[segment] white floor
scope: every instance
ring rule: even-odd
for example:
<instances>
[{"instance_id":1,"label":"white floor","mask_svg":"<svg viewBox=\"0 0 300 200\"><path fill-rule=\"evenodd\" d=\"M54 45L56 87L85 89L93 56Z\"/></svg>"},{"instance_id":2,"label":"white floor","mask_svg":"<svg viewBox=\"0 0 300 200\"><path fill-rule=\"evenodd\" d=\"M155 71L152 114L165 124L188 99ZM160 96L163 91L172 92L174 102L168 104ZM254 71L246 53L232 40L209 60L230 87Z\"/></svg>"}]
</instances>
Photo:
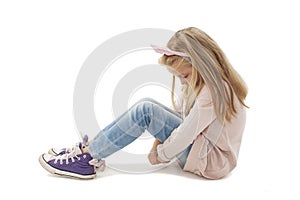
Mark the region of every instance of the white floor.
<instances>
[{"instance_id":1,"label":"white floor","mask_svg":"<svg viewBox=\"0 0 300 200\"><path fill-rule=\"evenodd\" d=\"M38 199L42 198L47 199L57 198L62 199L100 199L106 198L121 199L154 199L158 198L167 199L184 199L188 198L211 199L253 199L262 198L267 199L276 198L297 199L299 196L297 192L298 185L293 183L293 180L299 180L299 176L297 163L290 162L290 167L285 170L285 165L282 160L277 162L274 156L263 158L264 152L260 157L257 151L249 152L249 145L251 145L251 138L248 134L248 142L245 142L240 155L239 165L231 174L220 180L207 180L187 172L183 172L175 161L166 168L150 173L140 174L124 173L108 168L103 172L98 173L97 177L92 180L81 180L59 177L48 173L40 166L37 159L39 150L48 148L48 140L43 143L24 143L23 148L26 148L27 155L17 156L17 149L11 149L12 154L3 154L2 160L6 160L6 156L14 156L14 159L7 163L3 163L1 167L2 175L1 182L5 183L5 187L1 191L3 196L9 195L10 199L23 198ZM134 169L134 164L128 168Z\"/></svg>"}]
</instances>

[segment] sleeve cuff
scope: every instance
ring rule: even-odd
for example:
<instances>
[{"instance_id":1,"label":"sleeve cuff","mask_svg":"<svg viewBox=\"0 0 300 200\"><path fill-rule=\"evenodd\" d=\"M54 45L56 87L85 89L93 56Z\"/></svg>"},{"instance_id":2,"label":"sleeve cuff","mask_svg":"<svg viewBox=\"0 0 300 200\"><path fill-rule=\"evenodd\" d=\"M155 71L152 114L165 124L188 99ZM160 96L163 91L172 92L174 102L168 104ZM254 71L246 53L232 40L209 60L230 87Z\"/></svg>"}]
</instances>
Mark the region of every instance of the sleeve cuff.
<instances>
[{"instance_id":1,"label":"sleeve cuff","mask_svg":"<svg viewBox=\"0 0 300 200\"><path fill-rule=\"evenodd\" d=\"M170 161L171 159L166 156L164 151L163 150L163 144L159 144L157 147L157 149L158 157L162 160L166 162Z\"/></svg>"}]
</instances>

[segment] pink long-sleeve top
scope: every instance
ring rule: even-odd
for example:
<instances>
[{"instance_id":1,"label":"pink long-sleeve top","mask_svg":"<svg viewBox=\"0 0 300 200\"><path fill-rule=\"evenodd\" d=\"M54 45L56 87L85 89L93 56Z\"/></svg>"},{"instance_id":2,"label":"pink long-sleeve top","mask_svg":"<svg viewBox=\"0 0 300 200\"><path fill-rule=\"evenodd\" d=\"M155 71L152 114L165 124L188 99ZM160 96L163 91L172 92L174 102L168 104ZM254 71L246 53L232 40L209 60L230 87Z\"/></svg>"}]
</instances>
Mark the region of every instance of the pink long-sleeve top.
<instances>
[{"instance_id":1,"label":"pink long-sleeve top","mask_svg":"<svg viewBox=\"0 0 300 200\"><path fill-rule=\"evenodd\" d=\"M230 123L226 121L223 125L217 118L215 114L211 96L208 88L204 86L197 98L194 105L187 116L184 118L182 123L174 130L170 136L164 143L157 146L158 156L165 161L170 161L178 154L187 148L191 144L193 144L184 167L185 170L210 179L218 179L225 176L234 169L236 165L246 120L246 115L245 108L237 99L234 95L234 100L237 112L236 116L233 117Z\"/></svg>"}]
</instances>

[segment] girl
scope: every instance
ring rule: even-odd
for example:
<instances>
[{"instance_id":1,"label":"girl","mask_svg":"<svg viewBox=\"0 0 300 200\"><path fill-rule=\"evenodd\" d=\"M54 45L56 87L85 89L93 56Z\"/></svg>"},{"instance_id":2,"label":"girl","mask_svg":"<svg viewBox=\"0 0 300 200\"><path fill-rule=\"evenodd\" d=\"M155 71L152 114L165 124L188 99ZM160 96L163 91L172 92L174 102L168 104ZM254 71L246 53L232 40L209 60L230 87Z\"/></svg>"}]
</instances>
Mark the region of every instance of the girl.
<instances>
[{"instance_id":1,"label":"girl","mask_svg":"<svg viewBox=\"0 0 300 200\"><path fill-rule=\"evenodd\" d=\"M178 30L169 41L166 48L152 46L156 52L163 54L159 60L160 64L165 65L173 75L172 100L174 111L151 99L144 99L138 102L122 115L104 129L99 132L97 136L87 143L87 137L73 149L52 150L47 153L41 155L39 161L43 168L52 173L60 175L87 179L96 177L95 166L104 169L104 163L102 159L121 149L135 140L146 130L156 138L148 157L151 164L167 163L176 157L182 169L209 179L218 179L224 177L236 167L237 160L246 118L244 101L247 94L247 88L241 77L231 66L224 54L215 41L202 31L194 27ZM175 76L181 80L183 94L181 103L174 103Z\"/></svg>"}]
</instances>

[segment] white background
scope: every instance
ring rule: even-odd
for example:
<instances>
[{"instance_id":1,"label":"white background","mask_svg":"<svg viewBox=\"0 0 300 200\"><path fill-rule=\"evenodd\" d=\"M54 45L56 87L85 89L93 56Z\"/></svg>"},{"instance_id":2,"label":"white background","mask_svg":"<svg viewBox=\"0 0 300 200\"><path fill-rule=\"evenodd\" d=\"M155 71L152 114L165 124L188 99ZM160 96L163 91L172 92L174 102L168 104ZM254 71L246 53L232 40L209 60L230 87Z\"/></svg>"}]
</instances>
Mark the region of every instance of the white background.
<instances>
[{"instance_id":1,"label":"white background","mask_svg":"<svg viewBox=\"0 0 300 200\"><path fill-rule=\"evenodd\" d=\"M3 197L8 195L9 199L22 198L39 199L66 198L99 199L107 198L122 199L192 198L203 199L247 199L260 198L269 199L274 198L299 199L299 195L297 183L300 177L299 150L299 94L299 53L300 39L299 20L300 16L297 1L204 1L113 1L39 1L11 1L0 2L0 96L1 150L1 193ZM249 87L249 95L246 103L251 107L248 112L248 119L241 149L238 167L227 178L216 181L208 181L180 171L176 165L159 172L139 175L117 173L109 170L92 181L84 181L61 178L49 175L39 165L37 157L52 146L70 146L78 140L72 112L73 92L75 81L82 64L89 54L101 43L117 34L139 28L163 28L175 31L190 26L195 26L205 31L218 42L235 68L243 76Z\"/></svg>"}]
</instances>

